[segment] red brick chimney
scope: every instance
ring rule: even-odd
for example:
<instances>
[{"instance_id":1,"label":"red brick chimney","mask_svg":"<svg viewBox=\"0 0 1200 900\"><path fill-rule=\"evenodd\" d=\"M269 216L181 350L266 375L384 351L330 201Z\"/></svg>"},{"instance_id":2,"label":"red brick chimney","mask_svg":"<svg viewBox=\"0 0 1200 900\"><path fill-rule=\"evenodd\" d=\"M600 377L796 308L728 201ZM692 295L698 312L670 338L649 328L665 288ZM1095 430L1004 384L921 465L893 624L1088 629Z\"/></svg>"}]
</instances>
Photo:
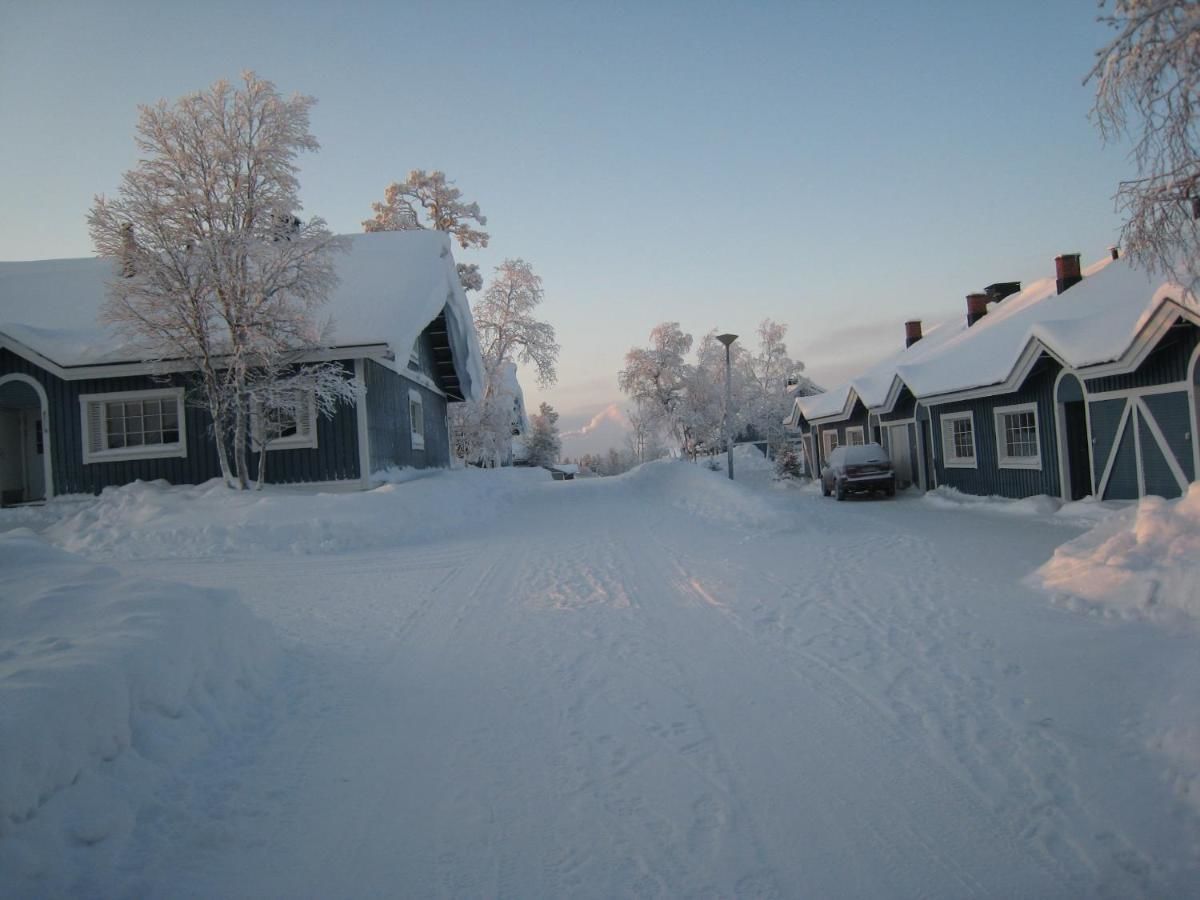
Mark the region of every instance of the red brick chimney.
<instances>
[{"instance_id":1,"label":"red brick chimney","mask_svg":"<svg viewBox=\"0 0 1200 900\"><path fill-rule=\"evenodd\" d=\"M1065 254L1055 257L1057 288L1057 293L1060 294L1082 280L1080 254Z\"/></svg>"},{"instance_id":2,"label":"red brick chimney","mask_svg":"<svg viewBox=\"0 0 1200 900\"><path fill-rule=\"evenodd\" d=\"M905 344L906 348L911 346L922 339L922 324L920 320L910 320L905 323Z\"/></svg>"},{"instance_id":3,"label":"red brick chimney","mask_svg":"<svg viewBox=\"0 0 1200 900\"><path fill-rule=\"evenodd\" d=\"M972 326L987 313L987 305L990 298L986 293L972 293L967 296L967 323L968 327Z\"/></svg>"}]
</instances>

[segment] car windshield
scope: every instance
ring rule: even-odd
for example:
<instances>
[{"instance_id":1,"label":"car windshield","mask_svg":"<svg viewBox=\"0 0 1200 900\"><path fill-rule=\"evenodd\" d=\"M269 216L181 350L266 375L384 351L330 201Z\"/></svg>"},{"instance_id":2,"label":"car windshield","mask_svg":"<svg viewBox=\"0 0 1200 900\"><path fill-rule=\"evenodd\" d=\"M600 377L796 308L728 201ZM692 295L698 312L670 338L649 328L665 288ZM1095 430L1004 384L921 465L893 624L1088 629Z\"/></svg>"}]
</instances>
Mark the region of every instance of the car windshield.
<instances>
[{"instance_id":1,"label":"car windshield","mask_svg":"<svg viewBox=\"0 0 1200 900\"><path fill-rule=\"evenodd\" d=\"M870 444L850 446L846 447L844 460L846 464L855 465L890 462L888 455L879 444L871 443Z\"/></svg>"}]
</instances>

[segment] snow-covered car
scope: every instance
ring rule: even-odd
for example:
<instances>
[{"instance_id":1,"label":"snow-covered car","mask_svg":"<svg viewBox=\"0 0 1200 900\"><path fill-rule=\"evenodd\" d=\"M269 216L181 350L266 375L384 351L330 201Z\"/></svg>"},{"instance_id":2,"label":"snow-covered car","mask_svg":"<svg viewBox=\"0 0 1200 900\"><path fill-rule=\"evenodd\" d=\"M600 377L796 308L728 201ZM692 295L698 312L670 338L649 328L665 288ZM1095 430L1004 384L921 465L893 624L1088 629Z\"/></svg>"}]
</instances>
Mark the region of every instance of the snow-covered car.
<instances>
[{"instance_id":1,"label":"snow-covered car","mask_svg":"<svg viewBox=\"0 0 1200 900\"><path fill-rule=\"evenodd\" d=\"M888 497L895 495L895 475L892 463L886 451L877 442L868 444L838 447L833 450L821 474L822 494L827 497L834 494L838 500L844 500L848 493L881 491Z\"/></svg>"}]
</instances>

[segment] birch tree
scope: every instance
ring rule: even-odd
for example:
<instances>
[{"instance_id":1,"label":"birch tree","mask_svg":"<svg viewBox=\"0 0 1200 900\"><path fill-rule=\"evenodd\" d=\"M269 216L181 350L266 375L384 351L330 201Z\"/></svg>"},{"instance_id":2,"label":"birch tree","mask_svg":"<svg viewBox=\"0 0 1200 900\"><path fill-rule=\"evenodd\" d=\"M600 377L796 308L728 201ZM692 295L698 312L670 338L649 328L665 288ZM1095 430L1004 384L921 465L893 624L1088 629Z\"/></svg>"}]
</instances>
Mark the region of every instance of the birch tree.
<instances>
[{"instance_id":1,"label":"birch tree","mask_svg":"<svg viewBox=\"0 0 1200 900\"><path fill-rule=\"evenodd\" d=\"M96 252L121 260L118 273L109 284L104 317L142 346L144 360L182 364L195 372L192 397L210 412L222 476L229 485L248 487L248 431L254 392L264 390L264 370L278 375L299 352L323 344L329 329L317 321L317 312L336 282L333 253L341 247L320 218L300 220L296 157L319 146L308 129L313 97L282 97L273 84L247 71L237 89L225 81L169 104L165 101L140 107L135 139L142 156L135 168L125 173L115 198L97 196L87 221Z\"/></svg>"},{"instance_id":2,"label":"birch tree","mask_svg":"<svg viewBox=\"0 0 1200 900\"><path fill-rule=\"evenodd\" d=\"M1126 219L1121 239L1126 251L1152 271L1167 273L1186 286L1195 287L1200 277L1200 48L1200 5L1193 0L1116 0L1100 18L1116 35L1099 53L1086 81L1096 83L1097 92L1092 114L1105 140L1111 141L1127 136L1133 140L1132 158L1137 168L1136 177L1121 182L1115 199Z\"/></svg>"},{"instance_id":3,"label":"birch tree","mask_svg":"<svg viewBox=\"0 0 1200 900\"><path fill-rule=\"evenodd\" d=\"M405 182L392 182L385 190L384 202L372 203L373 217L362 222L365 232L429 229L446 232L452 235L463 249L488 246L490 235L481 228L488 222L476 202L463 202L461 191L440 171L417 170L411 170ZM456 268L465 291L482 289L482 277L476 264L459 264ZM472 221L481 227L472 227Z\"/></svg>"},{"instance_id":4,"label":"birch tree","mask_svg":"<svg viewBox=\"0 0 1200 900\"><path fill-rule=\"evenodd\" d=\"M559 348L554 327L537 316L538 308L544 300L542 281L529 263L521 259L507 259L496 269L494 277L472 311L484 363L485 385L480 401L458 404L452 419L458 445L469 450L465 458L486 465L499 465L512 438L513 394L507 386L506 367L511 366L514 379L516 363L533 365L540 385L547 386L555 382Z\"/></svg>"}]
</instances>

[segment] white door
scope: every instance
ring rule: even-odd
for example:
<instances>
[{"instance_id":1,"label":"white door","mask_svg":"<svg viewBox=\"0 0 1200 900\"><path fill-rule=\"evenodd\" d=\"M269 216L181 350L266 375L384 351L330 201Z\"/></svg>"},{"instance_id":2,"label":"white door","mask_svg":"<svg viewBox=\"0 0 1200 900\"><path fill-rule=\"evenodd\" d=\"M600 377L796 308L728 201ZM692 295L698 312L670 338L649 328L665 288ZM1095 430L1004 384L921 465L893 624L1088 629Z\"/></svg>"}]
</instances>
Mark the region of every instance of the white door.
<instances>
[{"instance_id":1,"label":"white door","mask_svg":"<svg viewBox=\"0 0 1200 900\"><path fill-rule=\"evenodd\" d=\"M908 428L908 424L890 426L889 433L890 455L892 460L896 478L897 486L908 486L913 482Z\"/></svg>"}]
</instances>

